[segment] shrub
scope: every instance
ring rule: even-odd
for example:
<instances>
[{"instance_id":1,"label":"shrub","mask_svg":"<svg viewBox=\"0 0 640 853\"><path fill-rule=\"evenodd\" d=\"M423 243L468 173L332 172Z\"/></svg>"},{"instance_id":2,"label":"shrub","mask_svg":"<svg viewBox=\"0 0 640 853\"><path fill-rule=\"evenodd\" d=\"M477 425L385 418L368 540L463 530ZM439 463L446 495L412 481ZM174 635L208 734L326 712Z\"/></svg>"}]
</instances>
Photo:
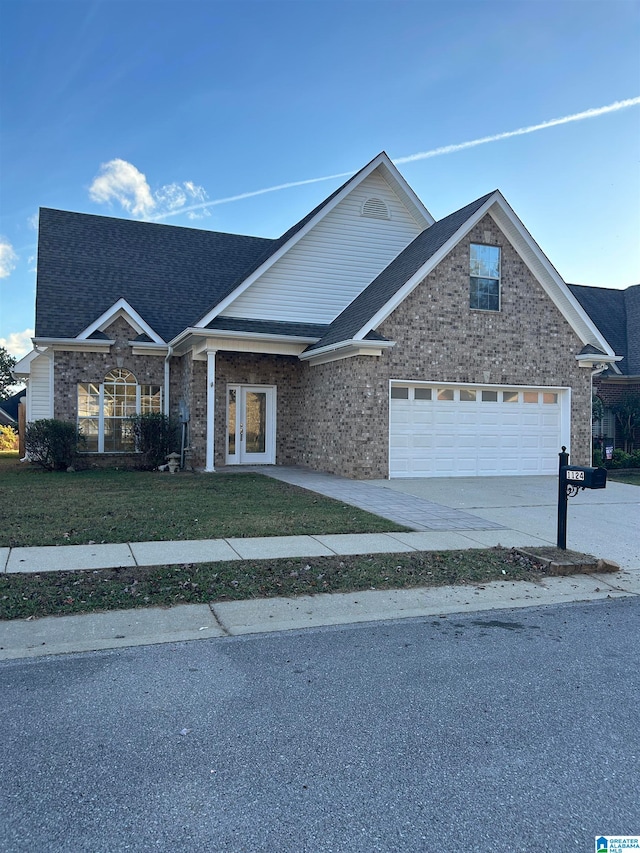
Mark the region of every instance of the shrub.
<instances>
[{"instance_id":1,"label":"shrub","mask_svg":"<svg viewBox=\"0 0 640 853\"><path fill-rule=\"evenodd\" d=\"M54 419L41 419L27 425L25 433L25 448L29 460L48 470L65 470L72 465L80 444L85 441L75 424Z\"/></svg>"},{"instance_id":2,"label":"shrub","mask_svg":"<svg viewBox=\"0 0 640 853\"><path fill-rule=\"evenodd\" d=\"M619 448L618 448L613 451L613 457L605 463L608 469L618 469L631 467L630 466L631 455Z\"/></svg>"},{"instance_id":3,"label":"shrub","mask_svg":"<svg viewBox=\"0 0 640 853\"><path fill-rule=\"evenodd\" d=\"M0 451L14 451L18 450L18 435L12 427L2 425L4 426L0 426Z\"/></svg>"},{"instance_id":4,"label":"shrub","mask_svg":"<svg viewBox=\"0 0 640 853\"><path fill-rule=\"evenodd\" d=\"M136 449L143 454L143 467L147 469L152 470L165 463L167 455L177 447L177 426L173 419L161 413L148 413L140 415L132 416L129 420L135 441Z\"/></svg>"},{"instance_id":5,"label":"shrub","mask_svg":"<svg viewBox=\"0 0 640 853\"><path fill-rule=\"evenodd\" d=\"M598 449L594 449L592 456L592 463L594 467L602 467L604 464L603 455L602 451Z\"/></svg>"}]
</instances>

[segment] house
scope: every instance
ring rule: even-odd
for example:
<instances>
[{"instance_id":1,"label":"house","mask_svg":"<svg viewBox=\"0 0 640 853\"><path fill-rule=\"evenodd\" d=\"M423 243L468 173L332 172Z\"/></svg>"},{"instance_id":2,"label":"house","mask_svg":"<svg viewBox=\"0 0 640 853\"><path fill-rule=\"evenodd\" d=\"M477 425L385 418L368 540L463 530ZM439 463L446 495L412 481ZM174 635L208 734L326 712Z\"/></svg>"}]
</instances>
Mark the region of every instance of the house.
<instances>
[{"instance_id":1,"label":"house","mask_svg":"<svg viewBox=\"0 0 640 853\"><path fill-rule=\"evenodd\" d=\"M631 286L624 290L619 290L570 284L569 288L621 359L607 365L606 369L594 376L594 393L602 400L604 407L603 417L594 424L594 439L603 447L624 448L626 442L619 423L615 418L614 407L630 394L640 398L640 285ZM636 435L635 448L640 449L640 435Z\"/></svg>"},{"instance_id":2,"label":"house","mask_svg":"<svg viewBox=\"0 0 640 853\"><path fill-rule=\"evenodd\" d=\"M277 240L46 209L40 211L35 349L16 366L15 374L27 379L27 420L51 416L79 423L94 461L113 462L134 451L125 419L132 413L162 411L181 419L185 465L211 472L223 465L262 464L301 465L354 478L552 474L558 469L558 451L565 444L577 465L590 463L592 371L615 362L616 354L571 289L563 281L499 191L492 191L436 222L383 151Z\"/></svg>"}]
</instances>

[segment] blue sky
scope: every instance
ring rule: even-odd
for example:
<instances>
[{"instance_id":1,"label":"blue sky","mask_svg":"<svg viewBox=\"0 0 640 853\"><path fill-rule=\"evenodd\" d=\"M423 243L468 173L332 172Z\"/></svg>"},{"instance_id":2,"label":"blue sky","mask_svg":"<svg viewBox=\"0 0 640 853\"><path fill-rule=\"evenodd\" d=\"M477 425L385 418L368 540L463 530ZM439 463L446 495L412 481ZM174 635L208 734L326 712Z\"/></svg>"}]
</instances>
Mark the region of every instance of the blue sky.
<instances>
[{"instance_id":1,"label":"blue sky","mask_svg":"<svg viewBox=\"0 0 640 853\"><path fill-rule=\"evenodd\" d=\"M0 7L0 82L2 147L0 151L0 343L18 356L27 351L34 324L37 210L41 206L115 216L152 219L176 225L273 237L290 227L345 179L335 178L253 195L258 190L357 170L383 149L395 160L453 145L449 152L397 164L402 173L436 219L498 187L566 281L610 287L640 283L640 2L625 0L484 0L439 2L395 0L306 0L242 2L122 0L2 0ZM578 119L461 149L457 145L577 115ZM609 112L581 114L616 104ZM239 200L210 204L246 193Z\"/></svg>"}]
</instances>

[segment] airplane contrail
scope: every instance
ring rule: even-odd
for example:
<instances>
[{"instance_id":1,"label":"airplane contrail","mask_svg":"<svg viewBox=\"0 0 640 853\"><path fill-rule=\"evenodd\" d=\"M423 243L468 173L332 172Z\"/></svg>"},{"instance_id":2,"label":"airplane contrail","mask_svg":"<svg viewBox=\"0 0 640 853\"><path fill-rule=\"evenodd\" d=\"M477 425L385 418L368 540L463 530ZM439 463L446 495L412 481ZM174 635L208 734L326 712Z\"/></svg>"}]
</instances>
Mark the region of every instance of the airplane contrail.
<instances>
[{"instance_id":1,"label":"airplane contrail","mask_svg":"<svg viewBox=\"0 0 640 853\"><path fill-rule=\"evenodd\" d=\"M595 108L510 131L500 133L461 143L453 144L397 158L392 158L392 162L397 165L423 160L518 136L525 135L549 128L598 117L634 106L640 105L640 96L615 102L605 106ZM253 197L282 190L352 176L357 170L350 171L280 184L257 190L208 201L159 215L151 219L161 219Z\"/></svg>"}]
</instances>

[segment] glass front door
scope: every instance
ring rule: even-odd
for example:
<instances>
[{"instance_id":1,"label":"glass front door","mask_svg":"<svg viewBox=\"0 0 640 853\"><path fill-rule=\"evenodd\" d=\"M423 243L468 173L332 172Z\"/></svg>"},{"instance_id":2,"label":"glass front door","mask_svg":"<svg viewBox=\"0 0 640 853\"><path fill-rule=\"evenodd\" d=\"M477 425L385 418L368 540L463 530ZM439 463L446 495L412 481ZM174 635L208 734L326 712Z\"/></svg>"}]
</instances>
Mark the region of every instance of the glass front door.
<instances>
[{"instance_id":1,"label":"glass front door","mask_svg":"<svg viewBox=\"0 0 640 853\"><path fill-rule=\"evenodd\" d=\"M228 387L227 396L227 464L275 464L275 388L262 386L247 386L237 385Z\"/></svg>"}]
</instances>

